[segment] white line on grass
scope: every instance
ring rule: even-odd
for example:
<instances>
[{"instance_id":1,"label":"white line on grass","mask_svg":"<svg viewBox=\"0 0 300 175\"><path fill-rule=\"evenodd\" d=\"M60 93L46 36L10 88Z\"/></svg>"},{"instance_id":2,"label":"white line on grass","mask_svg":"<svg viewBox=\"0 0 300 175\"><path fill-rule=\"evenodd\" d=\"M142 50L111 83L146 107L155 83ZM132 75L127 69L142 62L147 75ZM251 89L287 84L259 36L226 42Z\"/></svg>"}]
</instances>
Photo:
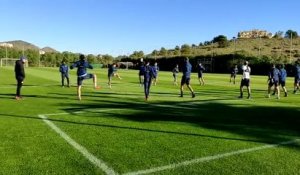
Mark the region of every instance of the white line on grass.
<instances>
[{"instance_id":1,"label":"white line on grass","mask_svg":"<svg viewBox=\"0 0 300 175\"><path fill-rule=\"evenodd\" d=\"M114 170L107 165L106 164L105 162L100 159L99 159L92 154L84 147L79 144L68 135L52 122L49 120L48 120L46 115L38 115L47 125L57 133L66 141L77 150L92 163L109 175L113 175L117 174ZM60 115L62 114L58 114L56 115Z\"/></svg>"},{"instance_id":2,"label":"white line on grass","mask_svg":"<svg viewBox=\"0 0 300 175\"><path fill-rule=\"evenodd\" d=\"M53 113L49 114L40 114L46 116L50 116L63 115L67 115L72 114L72 113ZM82 111L76 111L78 112L73 112L73 114L76 113L75 114L85 113Z\"/></svg>"},{"instance_id":3,"label":"white line on grass","mask_svg":"<svg viewBox=\"0 0 300 175\"><path fill-rule=\"evenodd\" d=\"M152 168L144 170L134 171L136 172L130 172L123 175L139 175L153 173L170 169L174 169L183 166L187 166L193 164L204 162L208 162L210 161L219 159L235 155L251 152L257 151L265 149L268 149L280 146L281 145L285 145L292 144L298 142L299 142L300 139L296 139L294 140L283 142L276 144L269 144L262 146L246 149L244 149L236 151L220 154L195 159L181 162L163 166Z\"/></svg>"},{"instance_id":4,"label":"white line on grass","mask_svg":"<svg viewBox=\"0 0 300 175\"><path fill-rule=\"evenodd\" d=\"M245 153L253 152L261 150L268 149L280 146L281 145L286 145L296 143L300 141L300 139L294 139L296 140L292 140L275 144L269 144L262 146L251 148L234 151L205 157L190 160L163 166L156 167L144 170L134 171L136 172L129 172L122 175L137 175L148 174L162 171L167 170L174 169L179 167L186 166L198 163L211 161L216 160L227 157ZM84 147L79 144L74 140L47 118L47 116L63 115L72 114L70 113L54 113L50 114L42 114L38 116L51 128L56 132L85 157L91 162L98 167L104 171L105 173L110 175L117 174L112 168L108 167L104 161L100 159L99 159L93 155ZM100 109L98 110L78 111L72 113L98 112L101 112L115 110L123 110L121 109Z\"/></svg>"},{"instance_id":5,"label":"white line on grass","mask_svg":"<svg viewBox=\"0 0 300 175\"><path fill-rule=\"evenodd\" d=\"M43 114L39 114L45 116L50 116L65 115L76 114L80 114L88 112L103 112L107 111L122 110L128 110L126 109L95 109L93 110L78 111L74 112L67 113L69 112L59 113L55 113Z\"/></svg>"}]
</instances>

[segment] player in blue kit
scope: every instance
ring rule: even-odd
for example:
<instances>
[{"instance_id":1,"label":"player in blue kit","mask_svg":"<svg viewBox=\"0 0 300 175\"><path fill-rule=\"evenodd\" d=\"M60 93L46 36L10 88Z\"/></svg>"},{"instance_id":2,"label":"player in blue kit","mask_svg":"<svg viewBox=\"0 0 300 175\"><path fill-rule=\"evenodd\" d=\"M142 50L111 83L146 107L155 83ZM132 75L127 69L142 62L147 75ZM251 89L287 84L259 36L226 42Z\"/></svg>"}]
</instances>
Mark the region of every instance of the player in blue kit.
<instances>
[{"instance_id":1,"label":"player in blue kit","mask_svg":"<svg viewBox=\"0 0 300 175\"><path fill-rule=\"evenodd\" d=\"M177 86L178 85L177 80L177 76L179 72L179 68L177 63L176 65L173 69L172 71L174 82L173 80L173 84Z\"/></svg>"},{"instance_id":2,"label":"player in blue kit","mask_svg":"<svg viewBox=\"0 0 300 175\"><path fill-rule=\"evenodd\" d=\"M121 80L121 78L118 73L117 71L116 64L114 63L108 66L108 84L110 89L111 87L111 83L112 77L116 76L117 77Z\"/></svg>"},{"instance_id":3,"label":"player in blue kit","mask_svg":"<svg viewBox=\"0 0 300 175\"><path fill-rule=\"evenodd\" d=\"M272 86L274 86L274 90L276 91L277 95L277 99L280 99L279 83L280 72L276 67L275 64L273 64L271 69L268 75L268 98L270 98L270 95Z\"/></svg>"},{"instance_id":4,"label":"player in blue kit","mask_svg":"<svg viewBox=\"0 0 300 175\"><path fill-rule=\"evenodd\" d=\"M144 70L145 66L142 57L138 66L139 70L138 76L139 74L139 80L140 86L143 86L144 82Z\"/></svg>"},{"instance_id":5,"label":"player in blue kit","mask_svg":"<svg viewBox=\"0 0 300 175\"><path fill-rule=\"evenodd\" d=\"M188 58L186 57L185 56L184 62L182 68L183 75L182 75L180 91L180 97L183 97L183 86L186 84L192 94L192 98L196 97L195 96L195 94L190 84L190 78L192 69L192 65L190 63Z\"/></svg>"},{"instance_id":6,"label":"player in blue kit","mask_svg":"<svg viewBox=\"0 0 300 175\"><path fill-rule=\"evenodd\" d=\"M236 64L231 70L230 81L231 84L232 80L233 77L233 84L235 84L236 80L235 82L236 78L236 76L238 72L238 68Z\"/></svg>"},{"instance_id":7,"label":"player in blue kit","mask_svg":"<svg viewBox=\"0 0 300 175\"><path fill-rule=\"evenodd\" d=\"M279 86L280 84L285 94L285 97L289 96L288 95L287 90L285 86L286 85L286 81L287 73L284 67L284 64L283 64L279 66L280 75L279 80Z\"/></svg>"},{"instance_id":8,"label":"player in blue kit","mask_svg":"<svg viewBox=\"0 0 300 175\"><path fill-rule=\"evenodd\" d=\"M152 84L154 84L154 86L156 86L158 79L159 68L157 64L157 62L155 62L153 67L154 75L153 79Z\"/></svg>"},{"instance_id":9,"label":"player in blue kit","mask_svg":"<svg viewBox=\"0 0 300 175\"><path fill-rule=\"evenodd\" d=\"M93 79L94 87L95 89L99 89L99 87L97 85L97 78L96 74L91 74L87 73L87 68L92 69L93 69L92 65L91 65L85 60L85 56L81 54L79 57L80 59L81 60L77 61L70 66L71 70L72 69L77 67L77 86L78 84L77 90L78 100L81 100L81 89L83 80L88 79Z\"/></svg>"},{"instance_id":10,"label":"player in blue kit","mask_svg":"<svg viewBox=\"0 0 300 175\"><path fill-rule=\"evenodd\" d=\"M198 78L200 85L204 85L205 83L203 77L203 71L205 71L205 67L202 65L203 64L199 62L197 66Z\"/></svg>"},{"instance_id":11,"label":"player in blue kit","mask_svg":"<svg viewBox=\"0 0 300 175\"><path fill-rule=\"evenodd\" d=\"M69 68L67 64L66 65L65 61L62 61L62 63L59 68L59 72L61 73L61 83L63 88L65 84L64 83L65 78L67 81L67 87L70 87L69 82Z\"/></svg>"},{"instance_id":12,"label":"player in blue kit","mask_svg":"<svg viewBox=\"0 0 300 175\"><path fill-rule=\"evenodd\" d=\"M142 69L144 76L144 86L145 100L147 101L149 97L151 84L155 73L154 72L154 67L150 66L150 62L148 61L147 61L145 66L144 67L143 71Z\"/></svg>"}]
</instances>

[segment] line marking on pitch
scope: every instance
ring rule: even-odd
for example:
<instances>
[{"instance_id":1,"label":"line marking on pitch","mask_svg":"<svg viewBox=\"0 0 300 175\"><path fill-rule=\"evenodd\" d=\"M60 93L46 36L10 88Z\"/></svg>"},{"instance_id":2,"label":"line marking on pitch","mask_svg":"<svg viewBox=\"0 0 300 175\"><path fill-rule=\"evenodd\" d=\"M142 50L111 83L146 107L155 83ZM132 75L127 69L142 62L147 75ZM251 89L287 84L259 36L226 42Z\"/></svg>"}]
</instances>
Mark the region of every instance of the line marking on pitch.
<instances>
[{"instance_id":1,"label":"line marking on pitch","mask_svg":"<svg viewBox=\"0 0 300 175\"><path fill-rule=\"evenodd\" d=\"M195 164L204 162L208 162L236 155L252 152L278 147L282 145L287 145L297 143L300 141L300 139L296 139L288 141L278 143L276 144L269 144L261 146L234 151L215 155L204 157L194 159L162 166L131 172L125 173L122 175L137 175L148 174L168 170L175 169L183 166L187 166ZM102 160L98 158L92 154L84 147L79 144L63 131L49 119L46 117L49 116L62 115L86 113L87 112L100 112L116 110L121 110L119 109L100 109L98 110L77 111L70 113L62 113L42 114L38 115L49 127L57 133L68 143L85 157L92 163L99 168L109 175L113 175L118 174Z\"/></svg>"},{"instance_id":2,"label":"line marking on pitch","mask_svg":"<svg viewBox=\"0 0 300 175\"><path fill-rule=\"evenodd\" d=\"M231 152L224 153L211 156L204 157L190 160L163 166L153 168L142 170L137 171L133 172L129 172L122 175L137 175L148 174L162 171L167 170L174 169L179 167L186 166L194 164L203 162L207 162L211 161L216 160L227 157L241 154L258 151L266 149L268 149L281 146L282 145L287 145L299 142L300 140L300 139L294 139L296 140L292 140L284 142L283 142L276 144L269 144L262 146L245 149L235 151Z\"/></svg>"},{"instance_id":3,"label":"line marking on pitch","mask_svg":"<svg viewBox=\"0 0 300 175\"><path fill-rule=\"evenodd\" d=\"M98 158L92 154L84 147L78 143L67 134L51 121L49 119L48 121L47 115L40 114L39 117L40 118L53 130L58 134L68 143L75 149L79 152L92 163L96 166L102 170L108 175L116 175L119 173L117 173L102 160ZM69 113L57 113L55 114L47 114L50 115L65 115ZM78 113L84 113L79 111ZM100 111L99 109L98 111Z\"/></svg>"}]
</instances>

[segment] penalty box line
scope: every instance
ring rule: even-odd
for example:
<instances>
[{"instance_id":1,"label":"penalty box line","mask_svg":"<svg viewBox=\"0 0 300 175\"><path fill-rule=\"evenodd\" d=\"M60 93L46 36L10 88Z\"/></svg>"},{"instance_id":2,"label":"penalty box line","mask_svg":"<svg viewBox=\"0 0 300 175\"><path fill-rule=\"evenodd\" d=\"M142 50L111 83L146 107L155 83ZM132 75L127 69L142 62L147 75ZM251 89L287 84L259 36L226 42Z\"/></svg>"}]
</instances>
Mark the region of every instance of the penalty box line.
<instances>
[{"instance_id":1,"label":"penalty box line","mask_svg":"<svg viewBox=\"0 0 300 175\"><path fill-rule=\"evenodd\" d=\"M154 173L162 171L167 170L175 169L179 167L186 166L190 165L204 162L208 162L231 156L247 153L252 152L278 147L282 145L287 145L297 143L300 141L300 139L295 139L289 141L283 142L276 144L269 144L262 146L255 147L246 149L243 149L235 151L219 154L205 157L199 158L172 164L158 167L156 167L144 170L140 170L138 171L125 173L124 175L138 175Z\"/></svg>"},{"instance_id":2,"label":"penalty box line","mask_svg":"<svg viewBox=\"0 0 300 175\"><path fill-rule=\"evenodd\" d=\"M194 164L205 162L209 162L215 160L221 159L223 158L241 154L258 151L266 149L269 149L281 146L282 145L287 145L297 143L300 141L300 139L295 139L289 141L277 143L278 144L269 144L262 146L239 150L220 154L194 159L177 163L170 164L168 165L151 168L148 169L125 173L124 175L138 175L147 174L168 170L175 169L184 166L188 166ZM69 136L57 126L46 117L48 116L63 115L67 115L71 113L54 113L50 114L42 114L38 115L46 124L68 142L71 146L78 151L92 163L105 172L106 174L110 175L119 174L116 172L106 164L103 160L99 159L93 155L84 147L79 144ZM99 111L99 112L103 111L120 110L118 109L108 109L104 110L90 110L93 111ZM75 114L80 113L86 113L83 111L74 112ZM85 111L88 112L90 111Z\"/></svg>"},{"instance_id":3,"label":"penalty box line","mask_svg":"<svg viewBox=\"0 0 300 175\"><path fill-rule=\"evenodd\" d=\"M51 121L49 120L48 120L47 116L64 115L71 114L69 113L56 113L51 114L41 114L37 116L42 119L48 126L58 134L68 143L75 149L79 152L94 165L99 168L103 171L108 175L117 175L118 173L116 172L110 167L102 160L98 158L91 153L84 147L78 143L67 134ZM107 110L96 110L99 111L109 111ZM80 111L78 112L74 112L77 113L85 113ZM110 108L109 112L111 110Z\"/></svg>"}]
</instances>

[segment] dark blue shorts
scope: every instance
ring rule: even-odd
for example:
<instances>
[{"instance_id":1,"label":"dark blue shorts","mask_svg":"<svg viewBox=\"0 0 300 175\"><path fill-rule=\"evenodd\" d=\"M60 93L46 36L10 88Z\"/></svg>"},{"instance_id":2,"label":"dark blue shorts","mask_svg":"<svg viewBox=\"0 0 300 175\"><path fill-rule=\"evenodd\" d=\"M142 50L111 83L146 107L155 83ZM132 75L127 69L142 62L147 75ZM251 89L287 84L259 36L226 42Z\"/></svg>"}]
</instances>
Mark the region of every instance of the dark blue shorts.
<instances>
[{"instance_id":1,"label":"dark blue shorts","mask_svg":"<svg viewBox=\"0 0 300 175\"><path fill-rule=\"evenodd\" d=\"M272 87L274 85L277 87L279 85L279 81L278 80L274 80L269 82L269 86Z\"/></svg>"},{"instance_id":2,"label":"dark blue shorts","mask_svg":"<svg viewBox=\"0 0 300 175\"><path fill-rule=\"evenodd\" d=\"M202 78L203 74L202 72L198 72L198 78Z\"/></svg>"},{"instance_id":3,"label":"dark blue shorts","mask_svg":"<svg viewBox=\"0 0 300 175\"><path fill-rule=\"evenodd\" d=\"M94 78L94 75L92 74L87 74L87 75L80 77L77 78L77 85L80 86L81 86L84 79L87 79Z\"/></svg>"},{"instance_id":4,"label":"dark blue shorts","mask_svg":"<svg viewBox=\"0 0 300 175\"><path fill-rule=\"evenodd\" d=\"M182 76L181 83L181 85L185 85L183 84L189 85L190 83L190 77Z\"/></svg>"},{"instance_id":5,"label":"dark blue shorts","mask_svg":"<svg viewBox=\"0 0 300 175\"><path fill-rule=\"evenodd\" d=\"M279 84L280 85L283 87L285 87L286 83L286 81L281 81L280 79Z\"/></svg>"}]
</instances>

